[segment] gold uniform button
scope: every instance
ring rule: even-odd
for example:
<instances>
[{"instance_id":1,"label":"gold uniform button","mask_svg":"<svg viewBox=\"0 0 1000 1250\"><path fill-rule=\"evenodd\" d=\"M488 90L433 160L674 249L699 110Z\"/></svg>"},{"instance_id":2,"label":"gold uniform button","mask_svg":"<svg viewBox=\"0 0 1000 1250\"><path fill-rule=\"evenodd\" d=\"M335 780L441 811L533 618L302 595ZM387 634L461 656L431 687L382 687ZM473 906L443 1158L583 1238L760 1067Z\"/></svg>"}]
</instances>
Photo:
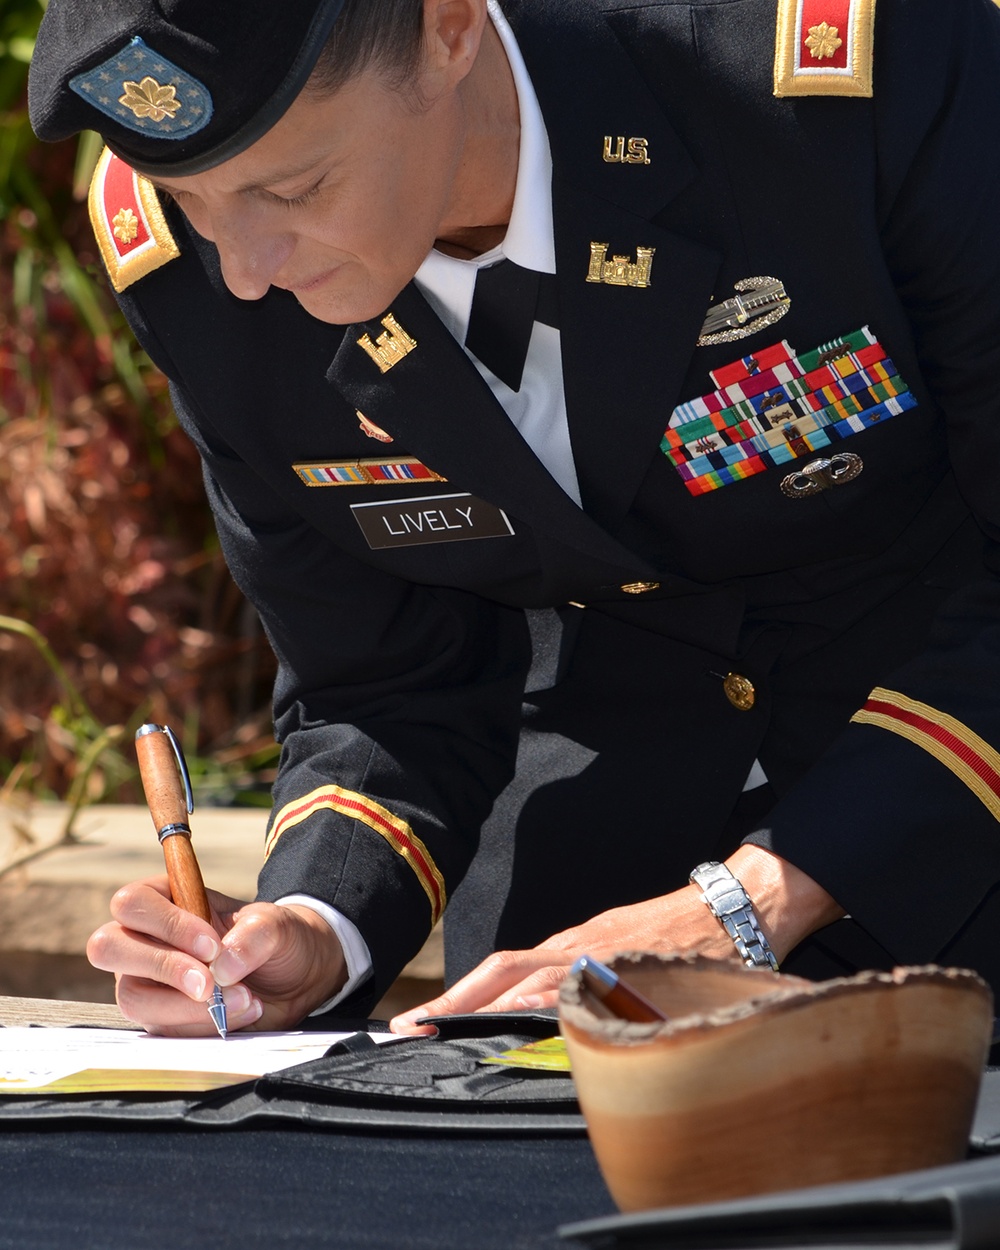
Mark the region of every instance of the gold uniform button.
<instances>
[{"instance_id":1,"label":"gold uniform button","mask_svg":"<svg viewBox=\"0 0 1000 1250\"><path fill-rule=\"evenodd\" d=\"M755 689L753 683L745 677L736 673L730 673L724 678L723 687L727 698L733 707L739 710L749 710L753 708L755 701Z\"/></svg>"},{"instance_id":2,"label":"gold uniform button","mask_svg":"<svg viewBox=\"0 0 1000 1250\"><path fill-rule=\"evenodd\" d=\"M642 581L620 585L621 591L628 594L636 595L655 590L660 588L660 582L640 582Z\"/></svg>"}]
</instances>

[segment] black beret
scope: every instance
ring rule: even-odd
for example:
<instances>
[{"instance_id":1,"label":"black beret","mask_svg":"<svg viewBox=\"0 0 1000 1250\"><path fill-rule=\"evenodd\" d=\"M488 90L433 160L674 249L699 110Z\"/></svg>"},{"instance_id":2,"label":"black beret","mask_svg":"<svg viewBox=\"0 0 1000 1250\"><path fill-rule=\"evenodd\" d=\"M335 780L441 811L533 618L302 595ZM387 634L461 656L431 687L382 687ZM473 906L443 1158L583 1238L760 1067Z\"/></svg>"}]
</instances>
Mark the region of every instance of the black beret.
<instances>
[{"instance_id":1,"label":"black beret","mask_svg":"<svg viewBox=\"0 0 1000 1250\"><path fill-rule=\"evenodd\" d=\"M39 31L29 76L29 109L32 126L39 138L58 141L88 128L100 132L111 149L141 173L185 176L214 166L248 148L282 116L303 87L341 11L344 0L50 0Z\"/></svg>"}]
</instances>

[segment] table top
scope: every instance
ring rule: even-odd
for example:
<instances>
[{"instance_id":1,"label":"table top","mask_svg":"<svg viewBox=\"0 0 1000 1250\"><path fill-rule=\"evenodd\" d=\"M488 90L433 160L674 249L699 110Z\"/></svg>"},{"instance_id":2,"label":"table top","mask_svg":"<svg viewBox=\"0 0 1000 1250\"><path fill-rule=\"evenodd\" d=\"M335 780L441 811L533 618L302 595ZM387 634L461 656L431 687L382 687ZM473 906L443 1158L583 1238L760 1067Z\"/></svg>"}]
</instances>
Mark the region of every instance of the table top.
<instances>
[{"instance_id":1,"label":"table top","mask_svg":"<svg viewBox=\"0 0 1000 1250\"><path fill-rule=\"evenodd\" d=\"M586 1137L376 1131L269 1123L219 1129L146 1122L134 1118L110 1121L47 1118L0 1125L0 1196L5 1214L0 1223L0 1250L164 1250L294 1246L296 1250L387 1250L395 1246L447 1250L551 1250L564 1245L555 1232L560 1224L615 1212ZM128 1027L117 1008L93 1004L0 998L0 1024Z\"/></svg>"},{"instance_id":2,"label":"table top","mask_svg":"<svg viewBox=\"0 0 1000 1250\"><path fill-rule=\"evenodd\" d=\"M694 1208L676 1209L677 1218L691 1212L688 1229L609 1228L603 1221L616 1213L585 1136L479 1130L437 1132L419 1128L303 1123L297 1120L219 1124L164 1122L154 1097L128 1099L126 1119L66 1118L61 1101L49 1099L40 1117L0 1124L0 1250L216 1250L221 1247L322 1250L569 1250L584 1247L664 1247L777 1245L818 1249L851 1244L859 1250L884 1244L887 1230L895 1250L951 1250L1000 1245L1000 1156L959 1166L941 1193L969 1193L949 1219L945 1201L932 1193L933 1224L914 1233L869 1225L873 1238L817 1240L793 1219L777 1240L759 1240L739 1212L727 1239L712 1240ZM122 1026L127 1023L115 1008L100 1005L0 998L0 1024ZM921 1173L886 1179L892 1186L918 1186L912 1198L927 1205ZM558 1235L564 1225L584 1225L570 1242Z\"/></svg>"}]
</instances>

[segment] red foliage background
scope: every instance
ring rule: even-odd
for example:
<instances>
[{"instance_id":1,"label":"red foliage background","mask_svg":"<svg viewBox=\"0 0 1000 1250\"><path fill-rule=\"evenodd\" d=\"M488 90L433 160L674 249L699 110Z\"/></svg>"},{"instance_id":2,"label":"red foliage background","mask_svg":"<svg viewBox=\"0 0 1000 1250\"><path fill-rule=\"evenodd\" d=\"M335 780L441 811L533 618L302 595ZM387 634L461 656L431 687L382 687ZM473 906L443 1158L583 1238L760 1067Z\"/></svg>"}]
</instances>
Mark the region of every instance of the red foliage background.
<instances>
[{"instance_id":1,"label":"red foliage background","mask_svg":"<svg viewBox=\"0 0 1000 1250\"><path fill-rule=\"evenodd\" d=\"M112 333L94 336L63 289L59 268L39 243L34 214L16 206L0 225L0 613L30 623L41 631L100 724L133 724L150 719L185 727L185 746L241 782L271 743L267 703L273 664L255 616L235 588L216 549L196 452L173 423L165 381L147 362L144 370L145 400L130 397L114 366L114 337L120 335L118 351L130 340L103 280L84 205L72 201L74 147L70 144L33 150L32 169L81 265L91 269ZM64 696L49 666L30 640L0 629L0 784L64 796L77 767L80 739L57 711ZM133 782L114 780L106 769L95 772L92 790L125 801L135 799Z\"/></svg>"}]
</instances>

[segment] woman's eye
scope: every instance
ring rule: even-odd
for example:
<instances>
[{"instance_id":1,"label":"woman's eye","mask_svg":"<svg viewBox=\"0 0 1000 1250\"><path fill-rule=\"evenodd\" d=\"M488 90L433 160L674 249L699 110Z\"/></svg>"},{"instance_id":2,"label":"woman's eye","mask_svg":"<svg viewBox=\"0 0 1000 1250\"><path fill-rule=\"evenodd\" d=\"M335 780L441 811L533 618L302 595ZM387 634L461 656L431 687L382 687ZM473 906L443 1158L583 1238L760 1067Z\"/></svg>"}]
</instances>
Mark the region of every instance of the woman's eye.
<instances>
[{"instance_id":1,"label":"woman's eye","mask_svg":"<svg viewBox=\"0 0 1000 1250\"><path fill-rule=\"evenodd\" d=\"M279 203L286 207L293 208L302 206L308 203L318 195L321 188L321 184L317 184L308 190L296 196L275 196Z\"/></svg>"}]
</instances>

